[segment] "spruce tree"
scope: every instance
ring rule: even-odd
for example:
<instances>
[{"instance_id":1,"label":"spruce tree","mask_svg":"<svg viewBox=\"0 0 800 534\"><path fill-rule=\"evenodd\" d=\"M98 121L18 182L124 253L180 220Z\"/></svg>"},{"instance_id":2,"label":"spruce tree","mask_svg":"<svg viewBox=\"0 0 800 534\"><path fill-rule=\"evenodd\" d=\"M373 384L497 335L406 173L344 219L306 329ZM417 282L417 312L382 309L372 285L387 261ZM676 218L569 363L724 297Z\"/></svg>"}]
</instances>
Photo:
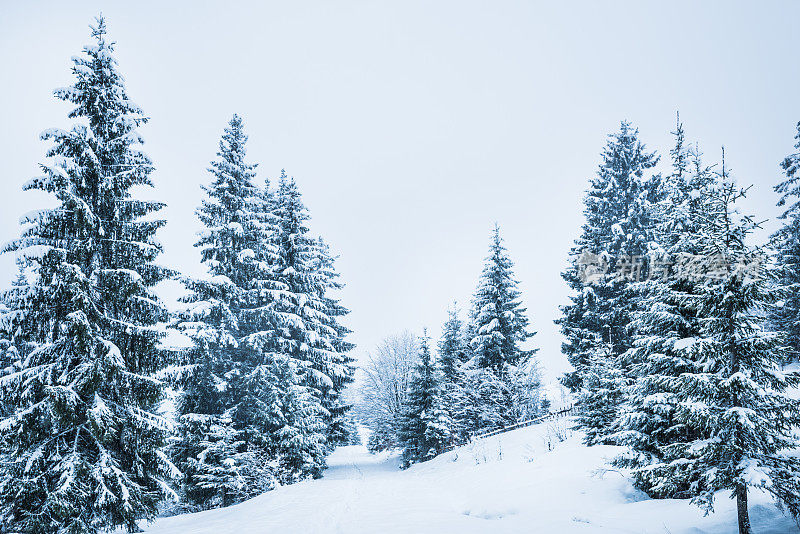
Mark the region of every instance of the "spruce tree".
<instances>
[{"instance_id":1,"label":"spruce tree","mask_svg":"<svg viewBox=\"0 0 800 534\"><path fill-rule=\"evenodd\" d=\"M463 322L459 316L458 309L454 303L448 311L448 318L443 327L442 337L439 342L439 363L442 375L443 401L453 426L451 430L453 437L461 441L468 439L472 426L465 414L465 408L470 402L466 388L464 367L469 358L468 351Z\"/></svg>"},{"instance_id":2,"label":"spruce tree","mask_svg":"<svg viewBox=\"0 0 800 534\"><path fill-rule=\"evenodd\" d=\"M0 294L0 379L5 376L14 374L22 368L22 359L25 353L25 347L21 344L19 339L15 340L13 320L10 310L3 302L4 295ZM24 291L24 287L29 284L24 272L24 260L16 260L19 268L18 276L12 284L12 291L6 295L10 296L18 290ZM5 394L10 392L0 386L0 416L4 417L9 415L9 408L14 404L11 399L5 399Z\"/></svg>"},{"instance_id":3,"label":"spruce tree","mask_svg":"<svg viewBox=\"0 0 800 534\"><path fill-rule=\"evenodd\" d=\"M403 446L403 465L407 467L416 462L427 460L443 452L452 439L451 429L453 425L443 405L442 377L441 372L431 354L426 331L420 342L420 354L413 378L410 382L406 408L402 419L400 431L400 440Z\"/></svg>"},{"instance_id":4,"label":"spruce tree","mask_svg":"<svg viewBox=\"0 0 800 534\"><path fill-rule=\"evenodd\" d=\"M362 440L356 420L350 415L345 417L344 426L347 438L343 445L362 445Z\"/></svg>"},{"instance_id":5,"label":"spruce tree","mask_svg":"<svg viewBox=\"0 0 800 534\"><path fill-rule=\"evenodd\" d=\"M575 392L581 390L583 377L591 360L602 346L611 346L611 357L615 358L630 348L631 342L627 327L635 300L631 295L628 287L641 273L637 262L649 252L649 245L652 240L652 211L650 205L658 200L658 176L645 176L646 172L658 163L657 155L647 151L639 140L638 131L626 122L622 122L619 132L610 135L596 176L592 180L584 202L584 222L581 235L569 253L573 265L561 274L573 292L569 304L561 307L563 316L556 321L566 339L561 348L576 370L564 376L563 383Z\"/></svg>"},{"instance_id":6,"label":"spruce tree","mask_svg":"<svg viewBox=\"0 0 800 534\"><path fill-rule=\"evenodd\" d=\"M632 468L635 485L655 498L683 498L690 494L691 480L675 478L665 482L651 466L664 460L661 452L675 443L687 441L697 432L693 427L677 420L681 392L674 390L675 378L686 372L701 372L702 364L696 360L692 340L700 336L701 323L696 313L687 303L687 298L699 293L702 282L689 267L702 257L703 251L697 238L707 217L707 199L714 191L715 177L709 168L703 166L699 150L687 148L682 124L678 123L675 135L676 143L671 151L673 171L663 181L664 198L656 207L659 222L656 226L657 249L650 259L653 266L649 279L634 285L640 297L639 310L633 314L631 323L635 332L633 346L623 357L630 368L634 382L625 390L626 400L613 429L613 441L629 447L631 451L616 459L616 465Z\"/></svg>"},{"instance_id":7,"label":"spruce tree","mask_svg":"<svg viewBox=\"0 0 800 534\"><path fill-rule=\"evenodd\" d=\"M465 329L470 339L465 356L470 358L459 367L463 377L463 386L456 392L458 396L455 413L462 434L470 434L477 431L507 426L517 421L517 416L528 411L518 404L519 397L515 388L528 380L527 374L534 372L532 358L538 349L525 349L522 345L535 335L528 330L529 322L521 303L518 285L513 273L513 265L503 244L499 229L495 224L489 251L472 304L471 318Z\"/></svg>"},{"instance_id":8,"label":"spruce tree","mask_svg":"<svg viewBox=\"0 0 800 534\"><path fill-rule=\"evenodd\" d=\"M781 372L780 365L786 352L780 335L764 328L764 314L783 296L784 290L776 285L769 259L763 249L748 245L749 236L758 227L752 218L738 214L736 202L745 195L728 178L723 161L719 184L705 194L705 208L700 232L694 234L695 244L704 260L692 275L696 283L692 291L678 295L680 304L692 312L697 319L697 336L680 340L678 364L685 365L683 372L666 374L658 378L659 386L668 392L670 416L684 435L659 445L646 478L655 492L680 488L698 505L711 511L715 491L729 490L737 502L739 533L751 533L747 503L748 487L757 487L769 493L796 518L800 512L800 460L787 453L798 446L793 428L800 415L800 402L787 397L785 389L800 382L796 373ZM665 429L662 434L667 436L671 429Z\"/></svg>"},{"instance_id":9,"label":"spruce tree","mask_svg":"<svg viewBox=\"0 0 800 534\"><path fill-rule=\"evenodd\" d=\"M497 224L493 231L489 255L486 259L477 290L472 303L472 310L475 334L470 343L478 367L491 370L501 378L506 374L507 366L519 364L535 353L537 349L527 350L520 346L535 334L528 331L528 321L525 308L521 306L518 284L513 274L513 264L509 257L503 244Z\"/></svg>"},{"instance_id":10,"label":"spruce tree","mask_svg":"<svg viewBox=\"0 0 800 534\"><path fill-rule=\"evenodd\" d=\"M463 321L459 318L458 309L455 304L448 310L448 318L443 327L442 337L439 343L439 360L443 376L447 383L455 384L459 382L460 367L466 360L466 343L464 338L463 325Z\"/></svg>"},{"instance_id":11,"label":"spruce tree","mask_svg":"<svg viewBox=\"0 0 800 534\"><path fill-rule=\"evenodd\" d=\"M780 282L788 291L782 305L774 309L771 315L773 327L784 332L789 349L788 356L794 360L800 359L800 290L800 229L800 124L798 122L795 147L798 151L786 157L781 164L786 179L774 187L775 191L781 195L778 205L785 208L780 217L785 223L772 237L776 248Z\"/></svg>"},{"instance_id":12,"label":"spruce tree","mask_svg":"<svg viewBox=\"0 0 800 534\"><path fill-rule=\"evenodd\" d=\"M283 484L289 484L303 480L309 477L317 478L321 476L325 466L325 457L329 451L326 433L326 417L328 413L322 405L318 390L303 383L304 374L301 363L289 356L276 356L272 358L273 369L272 373L276 378L280 393L276 407L273 412L276 417L275 426L271 436L277 456L276 462L279 480Z\"/></svg>"},{"instance_id":13,"label":"spruce tree","mask_svg":"<svg viewBox=\"0 0 800 534\"><path fill-rule=\"evenodd\" d=\"M332 373L333 387L324 392L323 404L330 414L330 419L327 424L327 438L330 446L347 444L349 437L347 426L347 414L352 407L343 397L343 391L354 380L354 358L348 354L355 346L344 339L351 331L339 322L339 318L350 312L332 295L344 286L339 280L340 274L335 270L333 257L328 244L319 236L316 242L316 258L315 267L323 281L320 297L325 309L331 344L334 349L333 361L340 371Z\"/></svg>"},{"instance_id":14,"label":"spruce tree","mask_svg":"<svg viewBox=\"0 0 800 534\"><path fill-rule=\"evenodd\" d=\"M152 217L163 205L133 197L133 188L151 185L152 163L142 151L138 128L148 121L140 109L129 100L114 55L114 43L107 39L105 21L100 17L92 28L94 43L85 47L81 56L73 58L74 84L55 91L56 98L76 105L68 117L76 121L70 130L48 129L41 137L53 142L42 175L26 183L25 190L40 190L55 197L55 206L25 215L22 236L4 249L21 255L29 277L3 295L8 311L2 316L3 330L13 333L13 345L26 348L20 370L4 378L4 395L13 404L1 424L3 477L0 487L0 515L3 527L7 531L93 533L120 526L135 532L139 519L152 518L168 487L165 480L174 470L161 451L169 426L155 411L162 396L162 383L152 376L164 363L156 324L167 316L152 287L171 273L153 263L162 250L154 234L165 221Z\"/></svg>"},{"instance_id":15,"label":"spruce tree","mask_svg":"<svg viewBox=\"0 0 800 534\"><path fill-rule=\"evenodd\" d=\"M190 511L230 505L250 496L238 474L245 467L241 465L242 453L247 450L247 444L241 440L242 434L231 419L230 414L234 403L230 396L231 384L240 369L239 363L231 356L238 351L237 330L238 320L228 307L237 288L226 278L220 277L207 280L185 280L187 287L191 289L190 306L183 314L179 328L193 340L193 346L185 353L187 364L184 368L179 381L182 391L178 404L178 433L172 448L173 460L182 472L181 484L183 508Z\"/></svg>"},{"instance_id":16,"label":"spruce tree","mask_svg":"<svg viewBox=\"0 0 800 534\"><path fill-rule=\"evenodd\" d=\"M325 464L325 455L329 449L329 435L332 441L341 435L342 418L347 408L341 397L344 387L353 380L352 358L346 354L353 346L344 339L348 331L338 320L348 312L331 294L340 287L327 246L318 240L311 237L306 223L309 217L295 182L282 173L279 183L276 202L278 228L275 234L277 281L283 286L273 307L276 329L269 346L273 354L287 357L297 378L293 389L292 402L303 404L302 418L294 421L282 431L279 445L287 458L292 457L291 465L294 476L300 476L296 470L301 466L304 475L320 476Z\"/></svg>"},{"instance_id":17,"label":"spruce tree","mask_svg":"<svg viewBox=\"0 0 800 534\"><path fill-rule=\"evenodd\" d=\"M246 138L242 119L235 114L222 135L216 160L211 163L212 184L204 189L207 195L197 213L206 230L195 245L201 250L201 262L208 267L208 277L184 280L190 292L179 326L194 342L186 355L187 363L182 378L183 392L179 402L179 437L173 448L175 461L183 473L183 489L186 501L201 509L232 504L270 488L274 477L268 460L273 452L269 436L275 425L275 410L281 391L272 366L265 365L258 341L263 336L264 320L271 294L269 242L264 193L253 183L255 165L246 162Z\"/></svg>"},{"instance_id":18,"label":"spruce tree","mask_svg":"<svg viewBox=\"0 0 800 534\"><path fill-rule=\"evenodd\" d=\"M640 304L641 296L637 289L640 279L650 277L646 257L658 246L655 242L655 206L663 195L660 175L646 176L645 172L656 164L659 158L645 150L638 138L638 131L623 121L619 132L610 136L597 174L587 194L584 212L586 219L580 237L571 251L574 265L561 275L574 291L571 304L561 308L564 316L557 320L567 341L561 347L576 370L564 376L563 383L578 393L582 411L579 424L586 433L587 443L609 442L610 422L614 420L622 397L617 389L632 382L630 362L623 356L632 345L631 321ZM591 376L591 388L583 381ZM613 389L614 395L606 394Z\"/></svg>"},{"instance_id":19,"label":"spruce tree","mask_svg":"<svg viewBox=\"0 0 800 534\"><path fill-rule=\"evenodd\" d=\"M182 465L185 483L183 508L187 511L191 511L229 506L258 494L252 489L261 485L267 486L264 491L272 486L270 477L264 477L264 470L257 469L258 461L239 438L243 435L235 429L230 419L224 416L211 416L199 414L189 414L182 417L181 424L184 438L183 447L195 453L187 455Z\"/></svg>"}]
</instances>

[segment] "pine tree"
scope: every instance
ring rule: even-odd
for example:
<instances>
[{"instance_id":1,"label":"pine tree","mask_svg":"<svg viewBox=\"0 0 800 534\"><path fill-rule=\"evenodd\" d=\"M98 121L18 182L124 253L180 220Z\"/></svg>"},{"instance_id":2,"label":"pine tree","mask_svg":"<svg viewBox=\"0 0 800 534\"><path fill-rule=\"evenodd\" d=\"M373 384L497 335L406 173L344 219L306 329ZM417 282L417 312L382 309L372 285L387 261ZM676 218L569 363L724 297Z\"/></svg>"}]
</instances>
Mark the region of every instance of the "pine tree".
<instances>
[{"instance_id":1,"label":"pine tree","mask_svg":"<svg viewBox=\"0 0 800 534\"><path fill-rule=\"evenodd\" d=\"M70 130L47 129L41 138L53 141L42 175L28 182L23 188L53 194L57 205L25 215L22 237L5 248L20 253L30 278L12 287L3 297L9 311L2 316L3 330L13 332L13 344L26 347L21 370L4 378L4 391L13 404L1 424L4 474L0 488L0 512L3 528L11 531L93 533L120 526L134 532L140 519L153 517L158 503L169 490L163 479L175 472L161 451L169 426L155 411L162 396L162 383L152 376L165 363L156 322L166 319L166 312L151 288L171 273L153 263L162 249L154 235L165 222L152 217L163 205L134 198L132 189L151 185L152 163L142 151L138 128L148 120L128 98L114 58L114 43L107 40L105 21L100 17L92 28L93 44L85 47L83 56L73 58L74 85L54 91L57 98L76 105L69 117L76 121Z\"/></svg>"},{"instance_id":2,"label":"pine tree","mask_svg":"<svg viewBox=\"0 0 800 534\"><path fill-rule=\"evenodd\" d=\"M22 368L22 359L25 352L24 346L17 347L18 339L15 344L15 336L13 330L13 317L10 313L10 309L6 306L0 297L0 378L14 374ZM12 284L12 291L23 291L28 284L25 274L24 261L18 260L18 276ZM0 416L5 417L10 415L8 408L13 405L13 400L5 398L6 389L0 386Z\"/></svg>"},{"instance_id":3,"label":"pine tree","mask_svg":"<svg viewBox=\"0 0 800 534\"><path fill-rule=\"evenodd\" d=\"M314 389L303 384L298 362L285 355L271 355L268 359L268 365L262 366L263 371L273 382L273 387L260 399L269 398L271 403L264 403L263 409L271 418L270 428L266 437L274 453L274 463L277 480L282 484L291 484L310 477L320 477L325 467L325 457L328 451L326 438L324 417L327 413L322 406Z\"/></svg>"},{"instance_id":4,"label":"pine tree","mask_svg":"<svg viewBox=\"0 0 800 534\"><path fill-rule=\"evenodd\" d=\"M349 312L336 298L332 297L332 293L341 289L343 285L339 280L340 276L334 266L334 258L327 243L319 236L316 243L316 256L315 268L322 277L323 284L320 295L327 317L327 324L332 335L330 340L334 350L332 358L335 366L342 370L332 374L333 387L324 392L323 405L330 414L330 420L327 424L327 439L330 446L347 444L349 436L346 426L347 422L347 415L352 406L344 400L342 395L344 390L354 380L354 359L348 354L355 346L344 339L351 332L339 322L338 318L343 317Z\"/></svg>"},{"instance_id":5,"label":"pine tree","mask_svg":"<svg viewBox=\"0 0 800 534\"><path fill-rule=\"evenodd\" d=\"M246 138L241 117L234 115L220 140L218 159L211 163L212 184L205 188L207 196L196 213L207 229L195 245L201 249L201 260L209 270L208 277L184 280L190 293L179 327L193 340L182 379L183 393L179 403L179 438L173 448L176 463L184 474L182 485L186 500L201 509L217 506L226 506L270 488L274 477L269 460L275 451L269 437L279 418L275 413L282 391L272 366L265 361L259 341L272 332L268 307L275 287L270 282L271 261L265 193L253 183L255 165L246 162Z\"/></svg>"},{"instance_id":6,"label":"pine tree","mask_svg":"<svg viewBox=\"0 0 800 534\"><path fill-rule=\"evenodd\" d=\"M776 307L770 316L774 328L785 332L789 349L788 357L794 360L800 359L800 290L800 229L800 124L798 122L795 147L798 151L786 157L781 164L786 179L774 187L775 191L781 195L778 205L786 208L780 217L785 223L772 237L776 248L780 282L788 291L782 306Z\"/></svg>"},{"instance_id":7,"label":"pine tree","mask_svg":"<svg viewBox=\"0 0 800 534\"><path fill-rule=\"evenodd\" d=\"M512 271L513 265L503 245L498 226L494 227L489 255L486 259L479 285L473 300L473 322L475 326L475 336L469 341L478 367L490 369L502 378L505 374L507 365L515 365L523 361L535 353L536 349L526 350L519 346L535 334L527 330L529 324L526 313L520 302L520 292Z\"/></svg>"},{"instance_id":8,"label":"pine tree","mask_svg":"<svg viewBox=\"0 0 800 534\"><path fill-rule=\"evenodd\" d=\"M635 380L625 392L627 400L615 424L612 440L632 450L615 460L617 465L632 468L635 484L655 498L682 498L690 495L691 480L675 478L666 482L653 475L652 464L663 461L662 450L673 444L689 440L697 433L693 427L676 420L681 392L673 390L675 378L686 372L703 372L692 348L692 340L700 336L701 324L696 313L687 303L687 298L698 294L700 282L687 267L704 253L696 236L702 232L707 213L706 198L714 192L715 178L709 168L702 166L700 151L687 149L682 125L679 121L675 132L676 144L671 152L673 172L665 178L663 199L656 208L659 222L656 227L658 247L651 259L651 278L634 286L640 296L639 310L633 314L632 327L635 331L633 346L624 356Z\"/></svg>"},{"instance_id":9,"label":"pine tree","mask_svg":"<svg viewBox=\"0 0 800 534\"><path fill-rule=\"evenodd\" d=\"M466 391L465 375L463 367L468 358L468 349L464 329L463 322L459 317L458 309L454 303L448 311L448 320L444 323L442 336L439 342L439 363L442 374L443 402L452 423L451 434L460 441L467 439L471 429L470 421L459 419L464 410L463 405L470 402Z\"/></svg>"},{"instance_id":10,"label":"pine tree","mask_svg":"<svg viewBox=\"0 0 800 534\"><path fill-rule=\"evenodd\" d=\"M448 318L443 327L442 337L439 343L439 361L445 381L449 383L457 383L459 379L459 368L466 360L466 341L464 337L463 321L459 318L458 309L454 303L448 311Z\"/></svg>"},{"instance_id":11,"label":"pine tree","mask_svg":"<svg viewBox=\"0 0 800 534\"><path fill-rule=\"evenodd\" d=\"M542 415L547 415L551 413L551 402L547 397L543 397L540 404L540 407Z\"/></svg>"},{"instance_id":12,"label":"pine tree","mask_svg":"<svg viewBox=\"0 0 800 534\"><path fill-rule=\"evenodd\" d=\"M751 533L747 504L748 487L758 487L770 493L796 517L800 511L800 459L785 453L798 445L793 429L800 415L800 402L785 395L785 388L800 383L797 373L783 373L779 367L786 353L780 336L764 328L764 313L782 297L783 289L775 286L769 260L763 250L748 245L748 237L757 226L752 217L738 215L735 204L745 194L729 181L723 161L719 184L704 195L705 209L700 233L695 234L695 245L701 252L703 260L693 276L697 283L692 292L681 295L680 303L697 317L698 335L682 341L686 370L660 377L658 385L669 393L670 407L675 410L669 417L685 430L683 437L660 445L653 464L648 466L648 482L656 493L683 487L694 502L711 511L715 491L726 489L737 499L739 533Z\"/></svg>"},{"instance_id":13,"label":"pine tree","mask_svg":"<svg viewBox=\"0 0 800 534\"><path fill-rule=\"evenodd\" d=\"M297 466L304 465L305 475L320 476L325 464L325 455L329 449L328 437L340 435L341 421L347 407L342 401L341 394L345 386L352 381L353 373L352 359L346 354L353 346L344 339L348 331L338 320L348 312L332 295L331 291L340 287L327 246L310 236L306 223L309 217L295 182L283 173L279 181L276 203L276 214L279 220L275 240L277 258L275 270L282 289L273 309L276 323L275 335L270 343L272 354L286 356L297 375L292 402L303 404L303 418L295 421L296 426L281 430L280 447L306 456L302 461L296 458L291 463L292 472L297 473Z\"/></svg>"},{"instance_id":14,"label":"pine tree","mask_svg":"<svg viewBox=\"0 0 800 534\"><path fill-rule=\"evenodd\" d=\"M621 122L620 132L610 135L602 156L603 160L584 200L585 221L581 233L570 253L573 265L561 274L574 293L569 304L561 308L563 316L556 321L566 339L561 348L576 370L563 378L564 385L578 392L590 361L603 345L611 345L611 357L616 357L629 349L631 342L627 327L635 300L630 294L628 285L640 275L638 262L649 252L649 244L652 240L652 211L649 205L658 201L658 176L646 177L645 173L658 163L657 155L648 152L638 138L638 131L626 122Z\"/></svg>"},{"instance_id":15,"label":"pine tree","mask_svg":"<svg viewBox=\"0 0 800 534\"><path fill-rule=\"evenodd\" d=\"M441 372L432 357L429 346L429 339L426 331L420 341L420 359L416 367L414 376L409 386L407 404L401 425L400 437L403 448L403 465L407 467L414 463L430 459L443 451L452 439L451 429L453 424L443 405L442 377Z\"/></svg>"},{"instance_id":16,"label":"pine tree","mask_svg":"<svg viewBox=\"0 0 800 534\"><path fill-rule=\"evenodd\" d=\"M464 357L469 356L469 360L461 365L460 371L463 375L463 386L456 390L454 413L462 437L480 430L499 428L515 423L518 417L530 411L518 402L522 399L517 388L535 377L526 375L534 372L532 357L538 349L525 349L521 346L535 334L528 331L528 319L520 301L520 292L512 271L513 265L502 242L497 224L493 230L490 248L472 304L472 311L469 323L465 329L470 340Z\"/></svg>"},{"instance_id":17,"label":"pine tree","mask_svg":"<svg viewBox=\"0 0 800 534\"><path fill-rule=\"evenodd\" d=\"M246 494L238 484L235 471L238 466L225 462L236 455L247 446L235 437L239 434L228 414L232 404L229 391L238 366L232 355L238 348L237 333L237 321L228 304L237 288L226 278L219 277L208 281L198 280L185 280L186 284L192 291L190 308L184 313L179 327L192 339L193 345L186 355L187 362L179 382L183 389L178 404L178 433L172 448L173 460L182 473L183 506L188 511L198 510L233 504ZM220 447L227 448L227 454L221 454ZM219 477L217 481L211 479L215 476Z\"/></svg>"}]
</instances>

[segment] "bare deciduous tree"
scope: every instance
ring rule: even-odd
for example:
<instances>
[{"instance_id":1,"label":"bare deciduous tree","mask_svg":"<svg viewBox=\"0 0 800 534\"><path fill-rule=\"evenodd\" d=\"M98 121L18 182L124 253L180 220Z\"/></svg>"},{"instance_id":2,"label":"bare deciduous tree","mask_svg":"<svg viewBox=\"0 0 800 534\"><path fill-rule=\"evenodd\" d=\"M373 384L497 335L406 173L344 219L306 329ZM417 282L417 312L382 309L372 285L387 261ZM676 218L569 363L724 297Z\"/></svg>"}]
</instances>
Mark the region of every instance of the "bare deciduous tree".
<instances>
[{"instance_id":1,"label":"bare deciduous tree","mask_svg":"<svg viewBox=\"0 0 800 534\"><path fill-rule=\"evenodd\" d=\"M408 330L386 337L367 358L361 369L361 384L355 410L357 417L373 431L369 444L370 449L376 451L394 447L398 445L396 437L398 425L406 398L408 386L419 351L418 339Z\"/></svg>"}]
</instances>

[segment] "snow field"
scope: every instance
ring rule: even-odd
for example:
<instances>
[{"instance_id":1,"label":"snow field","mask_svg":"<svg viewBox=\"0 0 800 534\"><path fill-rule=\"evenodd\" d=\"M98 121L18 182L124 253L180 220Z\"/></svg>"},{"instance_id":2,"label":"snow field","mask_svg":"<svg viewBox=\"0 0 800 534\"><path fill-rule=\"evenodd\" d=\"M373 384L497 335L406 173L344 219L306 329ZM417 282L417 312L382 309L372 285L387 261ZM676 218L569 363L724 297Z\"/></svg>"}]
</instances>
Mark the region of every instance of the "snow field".
<instances>
[{"instance_id":1,"label":"snow field","mask_svg":"<svg viewBox=\"0 0 800 534\"><path fill-rule=\"evenodd\" d=\"M399 469L398 453L369 454L363 446L340 447L331 455L325 477L277 489L236 506L159 520L144 529L151 534L174 534L351 533L419 534L535 533L726 534L736 531L734 502L720 492L715 513L705 517L699 509L682 500L652 500L633 488L622 472L608 468L607 460L621 449L608 446L585 447L579 433L569 430L570 420L558 420L479 440L404 471ZM750 510L755 534L783 534L800 532L792 520L776 509L767 496L751 490Z\"/></svg>"}]
</instances>

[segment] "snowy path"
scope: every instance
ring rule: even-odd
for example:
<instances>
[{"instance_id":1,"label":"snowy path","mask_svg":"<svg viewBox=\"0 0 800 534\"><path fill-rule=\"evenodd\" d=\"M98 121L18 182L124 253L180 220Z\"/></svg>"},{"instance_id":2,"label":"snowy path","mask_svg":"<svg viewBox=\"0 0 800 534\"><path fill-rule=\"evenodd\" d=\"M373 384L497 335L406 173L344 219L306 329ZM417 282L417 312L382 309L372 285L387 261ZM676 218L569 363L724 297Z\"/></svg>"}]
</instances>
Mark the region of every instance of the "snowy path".
<instances>
[{"instance_id":1,"label":"snowy path","mask_svg":"<svg viewBox=\"0 0 800 534\"><path fill-rule=\"evenodd\" d=\"M387 510L391 502L406 499L407 504L417 509L431 509L431 504L426 505L426 490L424 480L413 478L398 485L405 472L399 470L399 455L387 453L372 456L363 446L339 447L328 459L329 466L321 480L305 482L282 488L233 507L196 514L161 519L146 531L155 534L177 533L186 534L219 534L229 532L240 534L276 532L289 533L331 533L374 532L374 524L389 521L405 522L403 509ZM422 532L417 528L395 532ZM397 493L402 485L404 496Z\"/></svg>"},{"instance_id":2,"label":"snowy path","mask_svg":"<svg viewBox=\"0 0 800 534\"><path fill-rule=\"evenodd\" d=\"M576 533L581 534L728 534L735 531L735 511L732 501L721 495L714 514L706 517L696 508L681 500L651 500L633 488L621 473L603 470L607 458L616 454L617 449L601 446L586 448L576 434L549 451L553 427L546 423L484 439L403 471L398 469L399 459L396 454L369 455L363 446L340 447L330 456L324 478L277 489L233 507L162 519L145 528L150 534L376 534ZM753 494L750 508L756 534L799 534L800 529L774 508L764 496Z\"/></svg>"},{"instance_id":3,"label":"snowy path","mask_svg":"<svg viewBox=\"0 0 800 534\"><path fill-rule=\"evenodd\" d=\"M394 454L371 455L365 447L359 446L339 447L328 459L328 468L324 474L323 480L360 479L397 474L399 467L399 457Z\"/></svg>"}]
</instances>

